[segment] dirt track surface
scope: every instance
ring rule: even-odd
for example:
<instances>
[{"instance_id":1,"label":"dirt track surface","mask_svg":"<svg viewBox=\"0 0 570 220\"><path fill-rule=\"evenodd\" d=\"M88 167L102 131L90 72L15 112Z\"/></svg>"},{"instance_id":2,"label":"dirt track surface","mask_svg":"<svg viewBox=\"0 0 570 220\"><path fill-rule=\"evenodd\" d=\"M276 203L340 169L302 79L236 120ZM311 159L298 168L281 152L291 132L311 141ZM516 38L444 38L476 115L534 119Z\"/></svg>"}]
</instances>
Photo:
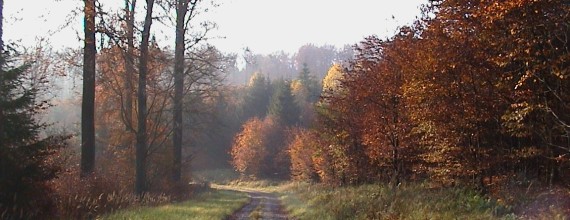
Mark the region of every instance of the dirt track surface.
<instances>
[{"instance_id":1,"label":"dirt track surface","mask_svg":"<svg viewBox=\"0 0 570 220\"><path fill-rule=\"evenodd\" d=\"M255 220L281 220L290 219L284 211L281 205L280 201L277 196L271 193L257 192L247 191L251 201L228 218L234 220L244 220L248 219Z\"/></svg>"}]
</instances>

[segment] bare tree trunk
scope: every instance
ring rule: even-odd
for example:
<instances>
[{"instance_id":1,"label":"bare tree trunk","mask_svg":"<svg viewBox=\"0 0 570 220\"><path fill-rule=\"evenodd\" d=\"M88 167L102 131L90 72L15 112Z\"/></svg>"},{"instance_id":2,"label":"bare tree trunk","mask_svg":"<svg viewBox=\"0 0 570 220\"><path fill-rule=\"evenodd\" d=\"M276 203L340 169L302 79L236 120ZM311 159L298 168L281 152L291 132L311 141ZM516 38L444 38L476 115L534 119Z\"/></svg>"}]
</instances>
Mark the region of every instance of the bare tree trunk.
<instances>
[{"instance_id":1,"label":"bare tree trunk","mask_svg":"<svg viewBox=\"0 0 570 220\"><path fill-rule=\"evenodd\" d=\"M132 131L133 129L133 119L132 115L133 109L133 86L132 82L134 73L135 72L134 65L134 17L136 4L136 0L125 0L125 8L127 28L127 50L125 58L126 73L125 76L125 88L126 92L125 105L125 121L126 129Z\"/></svg>"},{"instance_id":2,"label":"bare tree trunk","mask_svg":"<svg viewBox=\"0 0 570 220\"><path fill-rule=\"evenodd\" d=\"M4 52L3 47L4 47L3 34L3 11L4 1L2 0L0 0L0 54Z\"/></svg>"},{"instance_id":3,"label":"bare tree trunk","mask_svg":"<svg viewBox=\"0 0 570 220\"><path fill-rule=\"evenodd\" d=\"M175 50L174 77L174 83L175 87L174 94L173 130L173 147L174 151L173 179L176 182L180 181L181 177L182 140L183 126L182 127L183 119L182 113L183 107L183 97L184 75L184 63L185 41L185 19L188 8L189 0L177 0L176 9L176 27Z\"/></svg>"},{"instance_id":4,"label":"bare tree trunk","mask_svg":"<svg viewBox=\"0 0 570 220\"><path fill-rule=\"evenodd\" d=\"M146 168L147 146L146 122L147 112L146 97L147 99L146 89L148 68L149 44L150 32L152 21L152 13L154 2L154 0L146 0L147 6L140 49L139 69L138 92L137 96L138 102L138 117L137 115L138 122L136 152L136 169L135 190L137 194L142 195L146 190Z\"/></svg>"},{"instance_id":5,"label":"bare tree trunk","mask_svg":"<svg viewBox=\"0 0 570 220\"><path fill-rule=\"evenodd\" d=\"M82 138L81 147L81 176L83 177L93 172L95 163L95 133L94 118L95 110L94 106L95 98L95 65L96 51L95 40L95 0L84 0L85 5L84 10L85 17L84 18L85 25L84 30L85 37L84 41L83 74L83 92L82 103L81 126L81 134Z\"/></svg>"},{"instance_id":6,"label":"bare tree trunk","mask_svg":"<svg viewBox=\"0 0 570 220\"><path fill-rule=\"evenodd\" d=\"M4 1L0 0L0 64L4 64L4 54L3 29L3 11ZM3 147L1 143L0 145L0 180L4 180L6 171L6 167L4 163L4 155L2 155L2 153L4 149L1 149ZM3 141L5 135L4 132L4 117L3 108L4 107L0 106L0 141ZM0 88L4 88L4 81L0 75ZM4 68L1 65L0 68Z\"/></svg>"}]
</instances>

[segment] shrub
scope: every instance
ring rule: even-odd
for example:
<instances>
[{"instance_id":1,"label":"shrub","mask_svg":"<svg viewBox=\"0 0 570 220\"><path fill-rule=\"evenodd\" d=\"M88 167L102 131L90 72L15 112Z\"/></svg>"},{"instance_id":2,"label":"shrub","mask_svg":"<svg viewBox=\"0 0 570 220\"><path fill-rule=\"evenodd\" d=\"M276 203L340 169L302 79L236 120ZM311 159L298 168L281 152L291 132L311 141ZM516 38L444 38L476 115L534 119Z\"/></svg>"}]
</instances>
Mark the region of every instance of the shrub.
<instances>
[{"instance_id":1,"label":"shrub","mask_svg":"<svg viewBox=\"0 0 570 220\"><path fill-rule=\"evenodd\" d=\"M154 205L163 204L171 201L171 197L166 194L151 193L141 196L137 196L131 189L134 184L125 184L125 181L118 180L115 175L103 175L93 174L84 178L80 178L76 169L61 176L51 184L54 189L54 194L57 211L56 217L60 219L83 219L94 218L103 214L112 212L129 207L144 205Z\"/></svg>"}]
</instances>

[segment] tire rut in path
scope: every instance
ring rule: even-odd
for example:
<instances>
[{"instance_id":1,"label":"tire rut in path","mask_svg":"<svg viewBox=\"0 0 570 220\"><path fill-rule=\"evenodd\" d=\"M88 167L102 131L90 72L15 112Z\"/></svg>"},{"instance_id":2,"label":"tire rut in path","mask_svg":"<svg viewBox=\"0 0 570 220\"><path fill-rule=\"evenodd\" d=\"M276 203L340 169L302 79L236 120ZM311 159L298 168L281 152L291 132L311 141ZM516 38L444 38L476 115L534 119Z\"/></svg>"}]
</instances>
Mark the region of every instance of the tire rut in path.
<instances>
[{"instance_id":1,"label":"tire rut in path","mask_svg":"<svg viewBox=\"0 0 570 220\"><path fill-rule=\"evenodd\" d=\"M258 192L248 192L250 198L250 202L230 216L228 219L233 220L255 220L259 219L262 220L285 220L290 219L284 211L279 200L276 195L270 193Z\"/></svg>"}]
</instances>

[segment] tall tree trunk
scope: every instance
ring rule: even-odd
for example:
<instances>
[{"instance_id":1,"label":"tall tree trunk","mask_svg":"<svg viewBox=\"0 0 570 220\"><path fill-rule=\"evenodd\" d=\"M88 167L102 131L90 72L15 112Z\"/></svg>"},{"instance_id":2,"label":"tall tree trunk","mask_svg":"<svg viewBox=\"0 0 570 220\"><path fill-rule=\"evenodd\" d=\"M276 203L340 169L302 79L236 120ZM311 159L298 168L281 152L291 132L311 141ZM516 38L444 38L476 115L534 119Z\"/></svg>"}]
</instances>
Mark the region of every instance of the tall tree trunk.
<instances>
[{"instance_id":1,"label":"tall tree trunk","mask_svg":"<svg viewBox=\"0 0 570 220\"><path fill-rule=\"evenodd\" d=\"M146 0L147 6L140 49L139 70L138 91L137 95L138 103L138 113L137 117L138 125L136 141L136 169L135 190L137 194L142 195L146 190L146 168L147 146L147 131L146 126L147 110L146 99L147 97L146 90L148 67L150 30L152 22L152 13L154 2L154 0Z\"/></svg>"},{"instance_id":2,"label":"tall tree trunk","mask_svg":"<svg viewBox=\"0 0 570 220\"><path fill-rule=\"evenodd\" d=\"M185 41L185 19L188 8L188 0L177 0L176 11L177 15L176 20L175 56L174 71L174 83L175 87L174 94L173 135L173 151L174 156L173 175L173 180L176 182L180 181L181 177L182 155L182 140L183 126L182 128L183 118L182 114L183 106L183 97L184 75L184 63Z\"/></svg>"},{"instance_id":3,"label":"tall tree trunk","mask_svg":"<svg viewBox=\"0 0 570 220\"><path fill-rule=\"evenodd\" d=\"M3 68L4 60L4 54L3 29L3 9L4 1L0 0L0 68ZM6 170L4 155L2 155L4 150L2 144L0 144L0 181L3 181L5 177ZM4 141L5 136L4 131L4 117L3 108L4 107L0 106L0 142ZM1 75L0 77L0 88L4 88L4 81ZM4 98L2 97L0 96L0 98Z\"/></svg>"},{"instance_id":4,"label":"tall tree trunk","mask_svg":"<svg viewBox=\"0 0 570 220\"><path fill-rule=\"evenodd\" d=\"M84 0L85 5L84 8L84 30L85 38L84 42L83 73L83 92L82 103L81 126L81 133L82 139L81 146L81 176L83 177L93 172L95 163L95 132L94 117L95 111L94 107L95 97L95 60L96 56L95 35L95 0Z\"/></svg>"},{"instance_id":5,"label":"tall tree trunk","mask_svg":"<svg viewBox=\"0 0 570 220\"><path fill-rule=\"evenodd\" d=\"M133 76L135 71L134 66L134 17L136 5L136 0L125 0L125 10L127 29L127 49L125 59L125 63L126 69L124 85L126 91L125 104L125 124L126 130L133 131L133 119L132 115L133 109L133 82L132 84Z\"/></svg>"},{"instance_id":6,"label":"tall tree trunk","mask_svg":"<svg viewBox=\"0 0 570 220\"><path fill-rule=\"evenodd\" d=\"M3 34L3 10L4 0L0 0L0 54L4 52L3 47L4 47Z\"/></svg>"}]
</instances>

